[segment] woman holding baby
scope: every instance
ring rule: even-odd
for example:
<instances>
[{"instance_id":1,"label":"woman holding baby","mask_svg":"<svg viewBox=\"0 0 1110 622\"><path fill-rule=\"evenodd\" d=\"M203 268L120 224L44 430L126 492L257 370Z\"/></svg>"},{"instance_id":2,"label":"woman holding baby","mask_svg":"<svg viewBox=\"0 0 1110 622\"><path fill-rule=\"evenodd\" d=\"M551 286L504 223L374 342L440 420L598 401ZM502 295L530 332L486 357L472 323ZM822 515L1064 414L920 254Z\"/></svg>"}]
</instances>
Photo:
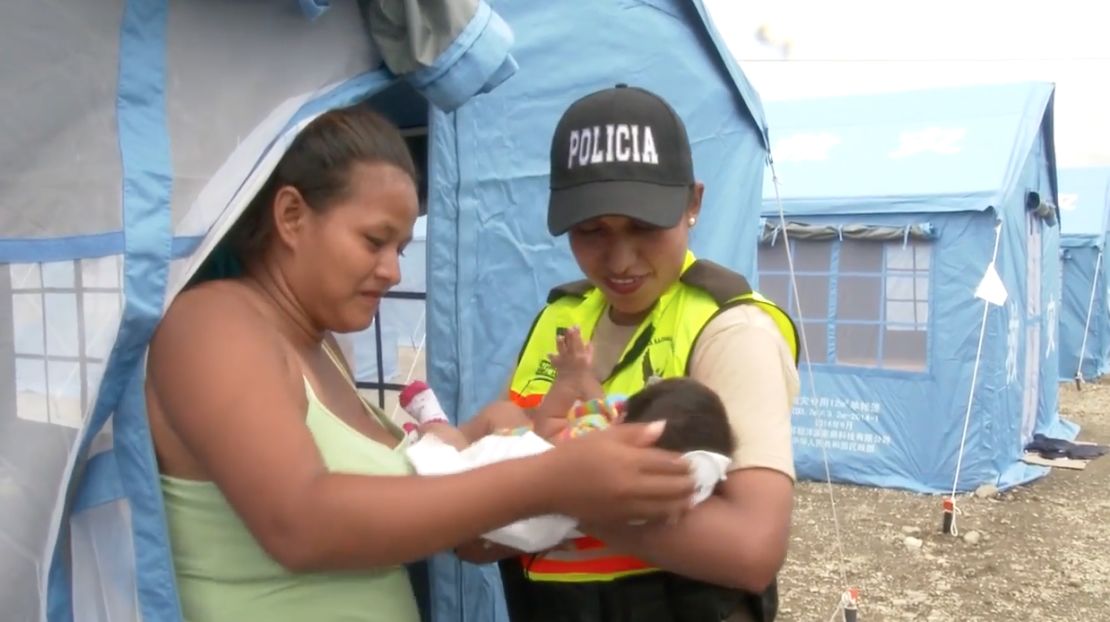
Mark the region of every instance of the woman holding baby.
<instances>
[{"instance_id":1,"label":"woman holding baby","mask_svg":"<svg viewBox=\"0 0 1110 622\"><path fill-rule=\"evenodd\" d=\"M150 343L146 397L183 617L191 622L306 621L417 622L419 616L405 564L448 549L522 518L555 512L597 524L624 524L633 519L664 520L684 513L693 488L688 466L678 454L651 447L659 435L646 425L610 430L559 447L542 455L447 477L415 477L404 453L409 439L387 417L361 400L331 333L358 331L369 326L384 292L399 282L399 257L410 239L418 210L414 165L399 132L365 105L323 113L300 133L227 239L243 269L240 276L196 282L174 300ZM489 430L480 419L462 428L472 441Z\"/></svg>"}]
</instances>

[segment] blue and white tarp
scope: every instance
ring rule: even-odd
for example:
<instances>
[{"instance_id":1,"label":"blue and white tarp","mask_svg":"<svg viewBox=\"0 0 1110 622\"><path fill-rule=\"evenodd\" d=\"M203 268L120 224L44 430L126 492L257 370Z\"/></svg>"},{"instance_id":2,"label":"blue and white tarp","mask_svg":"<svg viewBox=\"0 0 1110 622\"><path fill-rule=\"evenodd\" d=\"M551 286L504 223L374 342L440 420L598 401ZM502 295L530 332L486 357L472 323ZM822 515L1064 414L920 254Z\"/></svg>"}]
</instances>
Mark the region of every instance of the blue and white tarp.
<instances>
[{"instance_id":1,"label":"blue and white tarp","mask_svg":"<svg viewBox=\"0 0 1110 622\"><path fill-rule=\"evenodd\" d=\"M1060 337L1059 377L1062 382L1076 379L1082 359L1082 379L1091 380L1110 372L1110 282L1107 276L1105 249L1110 226L1110 168L1060 169L1060 202L1062 233L1060 258L1062 275L1062 300L1059 331Z\"/></svg>"},{"instance_id":2,"label":"blue and white tarp","mask_svg":"<svg viewBox=\"0 0 1110 622\"><path fill-rule=\"evenodd\" d=\"M779 190L770 178L765 182L758 282L762 292L783 304L803 325L809 360L802 362L803 389L794 415L796 466L801 477L825 480L825 455L833 480L932 493L970 489L984 483L1010 487L1044 472L1020 462L1023 447L1035 432L1068 435L1075 431L1058 420L1056 389L1059 297L1057 192L1052 133L1052 85L1018 84L765 103ZM987 307L981 351L979 346L985 301L975 295L993 259L1006 297ZM962 458L961 443L970 398L970 415ZM787 237L794 271L786 260ZM794 296L791 273L801 296Z\"/></svg>"},{"instance_id":3,"label":"blue and white tarp","mask_svg":"<svg viewBox=\"0 0 1110 622\"><path fill-rule=\"evenodd\" d=\"M164 308L222 238L301 126L325 110L371 98L400 125L426 125L428 100L448 111L503 83L517 71L509 26L483 1L410 3L403 0L169 3L165 0L12 2L0 23L0 79L6 95L0 103L0 159L7 164L0 180L0 537L0 597L6 621L175 621L180 619L155 463L145 416L142 362L149 337Z\"/></svg>"}]
</instances>

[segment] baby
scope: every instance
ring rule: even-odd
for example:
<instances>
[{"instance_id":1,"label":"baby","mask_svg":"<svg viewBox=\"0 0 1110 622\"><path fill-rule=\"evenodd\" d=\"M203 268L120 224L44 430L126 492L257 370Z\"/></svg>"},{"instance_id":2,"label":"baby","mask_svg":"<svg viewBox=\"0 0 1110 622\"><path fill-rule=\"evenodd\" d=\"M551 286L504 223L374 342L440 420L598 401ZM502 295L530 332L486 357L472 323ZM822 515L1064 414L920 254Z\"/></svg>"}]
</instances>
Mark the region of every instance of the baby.
<instances>
[{"instance_id":1,"label":"baby","mask_svg":"<svg viewBox=\"0 0 1110 622\"><path fill-rule=\"evenodd\" d=\"M664 420L668 423L656 446L678 452L705 451L727 456L732 454L736 442L729 424L724 406L716 394L698 382L687 378L673 378L655 382L626 401L619 396L606 396L592 369L592 346L584 342L577 327L562 331L557 340L557 352L549 356L557 374L549 391L530 416L525 410L507 401L495 402L481 411L477 417L491 423L482 431L486 434L517 435L527 430L538 431L548 442L557 443L619 422L642 423ZM471 444L461 431L451 425L430 388L425 383L418 381L407 386L400 396L401 407L419 423L415 428L419 435L432 434L460 451Z\"/></svg>"},{"instance_id":2,"label":"baby","mask_svg":"<svg viewBox=\"0 0 1110 622\"><path fill-rule=\"evenodd\" d=\"M606 427L616 413L612 407L616 405L615 399L601 412L584 412L600 408L595 402L577 410L584 410L575 415L576 405L602 399L604 395L601 385L591 374L592 346L583 342L578 329L563 332L557 339L557 352L549 356L557 375L551 387L540 405L533 410L531 415L524 409L507 400L494 402L478 413L476 419L484 425L479 426L479 435L496 434L518 434L530 428L552 442L584 433L604 422ZM423 381L415 381L404 388L399 397L400 406L418 423L406 425L406 431L415 432L421 437L432 434L460 451L472 442L458 429L452 426L430 388ZM534 421L549 423L537 431ZM577 421L577 427L564 425L572 420ZM553 421L555 429L550 428Z\"/></svg>"},{"instance_id":3,"label":"baby","mask_svg":"<svg viewBox=\"0 0 1110 622\"><path fill-rule=\"evenodd\" d=\"M549 357L556 371L556 377L550 390L531 418L539 422L554 420L557 429L565 419L565 427L554 435L554 441L575 437L617 422L644 423L660 420L666 421L664 432L655 445L662 448L684 453L702 451L731 456L736 443L724 405L715 393L697 381L682 377L655 381L626 401L617 396L607 397L593 370L592 345L584 342L577 326L562 331L557 339L557 352Z\"/></svg>"},{"instance_id":4,"label":"baby","mask_svg":"<svg viewBox=\"0 0 1110 622\"><path fill-rule=\"evenodd\" d=\"M427 475L446 474L547 451L554 445L622 422L645 423L662 420L667 424L655 445L680 453L690 462L696 484L693 503L699 503L709 497L726 474L736 442L723 403L713 391L693 379L677 378L656 381L626 400L613 395L607 399L592 370L592 349L582 341L579 331L572 329L559 336L557 353L550 356L557 375L543 402L534 409L531 418L525 410L508 401L493 403L478 415L486 423L473 443L458 429L450 425L431 390L421 381L407 386L401 397L401 405L418 423L415 430L421 438L406 451L417 473ZM576 534L574 520L553 516L528 519L488 534L487 539L525 551L540 551Z\"/></svg>"}]
</instances>

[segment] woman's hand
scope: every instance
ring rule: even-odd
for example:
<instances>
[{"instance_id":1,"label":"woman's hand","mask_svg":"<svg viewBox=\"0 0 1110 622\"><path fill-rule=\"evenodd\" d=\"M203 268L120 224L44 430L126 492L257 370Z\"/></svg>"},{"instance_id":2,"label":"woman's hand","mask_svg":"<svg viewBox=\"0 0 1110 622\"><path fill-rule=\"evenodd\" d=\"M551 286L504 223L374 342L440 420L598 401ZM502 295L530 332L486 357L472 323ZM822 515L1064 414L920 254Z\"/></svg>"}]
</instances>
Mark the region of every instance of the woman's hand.
<instances>
[{"instance_id":1,"label":"woman's hand","mask_svg":"<svg viewBox=\"0 0 1110 622\"><path fill-rule=\"evenodd\" d=\"M627 524L633 521L675 521L690 508L694 485L689 463L679 454L651 447L663 431L664 421L649 424L623 424L561 443L542 457L546 461L545 470L549 474L551 502L554 511L576 518L585 523L611 524Z\"/></svg>"},{"instance_id":2,"label":"woman's hand","mask_svg":"<svg viewBox=\"0 0 1110 622\"><path fill-rule=\"evenodd\" d=\"M779 572L787 554L792 506L793 483L787 475L768 469L753 468L733 471L720 487L720 491L695 508L675 525L656 524L638 527L579 523L579 530L603 541L614 550L635 556L661 568L694 579L756 593L763 591Z\"/></svg>"}]
</instances>

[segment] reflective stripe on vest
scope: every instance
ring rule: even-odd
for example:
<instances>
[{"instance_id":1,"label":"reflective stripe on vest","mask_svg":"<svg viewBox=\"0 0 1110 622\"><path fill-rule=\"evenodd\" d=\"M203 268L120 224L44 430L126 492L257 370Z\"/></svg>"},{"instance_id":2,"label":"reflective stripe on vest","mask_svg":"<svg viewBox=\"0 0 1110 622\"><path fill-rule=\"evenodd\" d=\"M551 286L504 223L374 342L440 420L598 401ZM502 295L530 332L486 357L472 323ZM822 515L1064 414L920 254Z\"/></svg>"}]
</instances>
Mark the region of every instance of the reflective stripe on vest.
<instances>
[{"instance_id":1,"label":"reflective stripe on vest","mask_svg":"<svg viewBox=\"0 0 1110 622\"><path fill-rule=\"evenodd\" d=\"M526 555L522 561L525 574L533 581L564 582L586 582L605 581L654 572L658 569L634 557L614 554L608 550L605 544L596 538L586 536L574 540L568 549L558 549L535 555Z\"/></svg>"},{"instance_id":2,"label":"reflective stripe on vest","mask_svg":"<svg viewBox=\"0 0 1110 622\"><path fill-rule=\"evenodd\" d=\"M601 384L607 394L633 395L644 387L650 377L667 378L687 375L689 362L695 342L705 325L722 309L722 305L704 290L679 281L663 294L649 315L636 330L612 374ZM554 379L554 370L547 357L556 350L556 337L561 329L578 326L585 341L591 341L597 321L608 306L601 292L594 287L578 295L567 295L552 301L540 314L522 351L510 388L510 399L520 407L531 408L539 405ZM613 553L600 541L587 537L576 540L571 548L524 556L521 561L527 577L536 581L580 582L607 581L622 577L653 572L659 570L636 558ZM787 314L757 292L747 292L729 299L725 307L741 304L755 304L770 314L797 359L797 334L793 323ZM688 252L683 269L684 273L697 260Z\"/></svg>"}]
</instances>

